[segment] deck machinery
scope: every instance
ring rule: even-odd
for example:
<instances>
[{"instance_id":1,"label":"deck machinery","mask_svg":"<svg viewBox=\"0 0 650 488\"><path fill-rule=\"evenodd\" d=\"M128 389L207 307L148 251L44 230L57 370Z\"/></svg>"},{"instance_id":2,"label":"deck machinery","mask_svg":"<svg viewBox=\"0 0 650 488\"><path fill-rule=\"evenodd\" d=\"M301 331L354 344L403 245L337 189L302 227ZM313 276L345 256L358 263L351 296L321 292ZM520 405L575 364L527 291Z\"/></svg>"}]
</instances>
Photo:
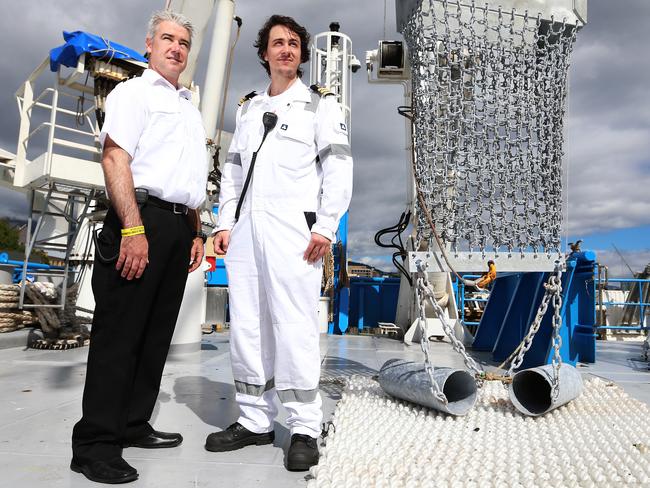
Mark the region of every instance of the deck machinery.
<instances>
[{"instance_id":1,"label":"deck machinery","mask_svg":"<svg viewBox=\"0 0 650 488\"><path fill-rule=\"evenodd\" d=\"M557 403L562 365L593 359L593 322L580 324L578 314L562 323L572 291L592 278L576 283L576 270L595 266L594 253L573 253L566 260L562 248L564 136L569 59L577 33L586 23L587 2L575 0L506 0L482 2L454 0L405 0L396 2L397 27L406 42L381 41L378 50L367 54L369 79L404 83L405 101L399 112L407 118L408 202L413 230L402 258L409 273L402 278L396 323L404 330L406 342L420 341L426 356L423 383L435 383L426 350L429 336L448 336L455 350L462 354L466 365L481 382L487 375L465 352L465 346L489 334L484 349L496 351L511 365L501 380L509 382L528 357L528 367L550 364L546 378L553 389L553 403ZM478 285L462 275L495 269L499 272L491 297L506 305L488 308L474 340L457 322L452 279L469 287ZM513 286L511 275L520 277Z\"/></svg>"}]
</instances>

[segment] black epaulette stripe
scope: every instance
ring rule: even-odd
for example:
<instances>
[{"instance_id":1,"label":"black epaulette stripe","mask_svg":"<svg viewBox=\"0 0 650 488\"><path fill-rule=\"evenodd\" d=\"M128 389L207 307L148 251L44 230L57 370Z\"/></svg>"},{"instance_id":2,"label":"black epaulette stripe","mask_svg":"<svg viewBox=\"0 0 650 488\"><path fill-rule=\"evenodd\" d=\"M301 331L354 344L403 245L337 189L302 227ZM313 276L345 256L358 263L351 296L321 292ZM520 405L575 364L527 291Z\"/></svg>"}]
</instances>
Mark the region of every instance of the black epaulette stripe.
<instances>
[{"instance_id":1,"label":"black epaulette stripe","mask_svg":"<svg viewBox=\"0 0 650 488\"><path fill-rule=\"evenodd\" d=\"M310 89L315 93L322 97L330 95L336 95L328 89L317 84L310 85Z\"/></svg>"},{"instance_id":2,"label":"black epaulette stripe","mask_svg":"<svg viewBox=\"0 0 650 488\"><path fill-rule=\"evenodd\" d=\"M257 93L254 91L252 91L240 99L239 103L237 104L240 106L247 101L257 96Z\"/></svg>"}]
</instances>

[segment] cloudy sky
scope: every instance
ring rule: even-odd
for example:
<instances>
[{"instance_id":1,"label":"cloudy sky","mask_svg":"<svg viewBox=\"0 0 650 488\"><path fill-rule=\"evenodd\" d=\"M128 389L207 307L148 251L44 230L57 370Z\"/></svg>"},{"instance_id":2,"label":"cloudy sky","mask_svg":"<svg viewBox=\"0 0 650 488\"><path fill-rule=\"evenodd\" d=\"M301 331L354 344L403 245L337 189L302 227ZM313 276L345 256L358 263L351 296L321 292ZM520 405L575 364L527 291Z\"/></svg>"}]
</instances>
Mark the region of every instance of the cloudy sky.
<instances>
[{"instance_id":1,"label":"cloudy sky","mask_svg":"<svg viewBox=\"0 0 650 488\"><path fill-rule=\"evenodd\" d=\"M567 225L569 240L584 239L583 248L596 249L601 263L608 265L612 276L628 274L625 260L636 272L650 262L650 99L650 66L647 62L647 33L650 5L649 0L589 0L589 25L579 33L572 61L570 83L568 144L569 182L568 188L569 214ZM21 2L2 0L3 14L0 19L0 34L5 41L0 64L0 147L15 153L19 115L13 93L52 48L62 43L61 31L87 30L144 52L145 25L151 12L163 6L165 0L143 0L136 2L125 0L25 0ZM395 223L405 206L404 122L395 110L401 103L401 87L368 85L363 69L352 77L353 153L355 161L355 189L350 212L351 257L384 267L387 260L373 242L374 232ZM386 21L382 0L313 0L308 2L247 0L236 3L236 12L243 20L242 34L235 53L225 128L232 131L237 100L242 94L265 87L266 78L252 47L255 34L266 17L275 12L293 16L307 27L312 34L327 30L330 21L340 21L342 31L352 38L354 52L363 64L366 50L375 49L380 38L401 39L395 29L394 0L387 0ZM25 216L27 204L23 195L0 188L0 214L14 217ZM203 84L207 55L205 48L201 54L195 80ZM614 251L613 244L621 251L623 259Z\"/></svg>"}]
</instances>

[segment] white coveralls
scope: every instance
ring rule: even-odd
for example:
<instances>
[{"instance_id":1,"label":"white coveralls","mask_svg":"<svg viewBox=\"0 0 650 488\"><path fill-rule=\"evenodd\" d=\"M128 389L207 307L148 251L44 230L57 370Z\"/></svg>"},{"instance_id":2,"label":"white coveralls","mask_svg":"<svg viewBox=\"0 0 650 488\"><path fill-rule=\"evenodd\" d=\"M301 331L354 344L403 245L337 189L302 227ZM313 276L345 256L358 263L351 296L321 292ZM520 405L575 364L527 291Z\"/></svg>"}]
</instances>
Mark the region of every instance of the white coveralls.
<instances>
[{"instance_id":1,"label":"white coveralls","mask_svg":"<svg viewBox=\"0 0 650 488\"><path fill-rule=\"evenodd\" d=\"M322 417L320 396L318 390L320 371L319 330L317 314L323 263L310 264L302 258L314 231L334 241L339 221L349 206L352 188L352 159L344 116L335 96L322 96L307 87L298 79L282 94L270 98L267 91L246 101L239 107L236 118L236 128L222 174L219 208L219 223L216 230L232 230L225 262L229 282L232 368L240 411L239 423L249 430L258 433L271 432L277 411L274 405L274 388L288 412L287 424L292 433L319 437ZM258 149L264 132L263 115L267 111L276 113L279 119L258 153L251 182L244 199L239 220L235 223L235 211L254 151ZM305 212L315 212L316 220L310 231Z\"/></svg>"}]
</instances>

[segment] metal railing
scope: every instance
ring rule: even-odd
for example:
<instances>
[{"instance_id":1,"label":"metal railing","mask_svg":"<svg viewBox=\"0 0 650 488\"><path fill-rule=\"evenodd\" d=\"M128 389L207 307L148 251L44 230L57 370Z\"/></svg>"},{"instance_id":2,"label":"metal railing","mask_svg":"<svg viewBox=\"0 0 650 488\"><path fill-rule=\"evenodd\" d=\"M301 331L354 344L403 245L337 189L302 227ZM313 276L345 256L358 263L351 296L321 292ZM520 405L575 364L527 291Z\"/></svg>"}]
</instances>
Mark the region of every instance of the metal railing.
<instances>
[{"instance_id":1,"label":"metal railing","mask_svg":"<svg viewBox=\"0 0 650 488\"><path fill-rule=\"evenodd\" d=\"M601 269L597 276L595 276L597 293L595 304L597 317L595 330L615 330L642 331L650 329L646 315L650 312L650 279L636 278L609 278ZM480 303L487 303L489 298L479 298L467 296L467 290L463 282L459 282L456 298L460 321L472 331L478 326L480 322L474 321L467 321L465 307L467 302ZM621 301L606 298L606 287L612 284L622 285L620 291L627 291L627 298ZM610 324L604 323L605 311L607 307L623 307L619 323ZM463 275L468 279L476 279L480 275ZM627 285L628 289L624 289Z\"/></svg>"},{"instance_id":2,"label":"metal railing","mask_svg":"<svg viewBox=\"0 0 650 488\"><path fill-rule=\"evenodd\" d=\"M457 307L459 313L459 317L462 324L467 327L470 333L474 334L480 322L474 321L465 321L465 308L466 302L479 303L487 303L489 298L484 298L466 297L466 287L464 282L458 280L458 291L456 295ZM482 275L463 274L463 278L470 280L474 280L480 277Z\"/></svg>"},{"instance_id":3,"label":"metal railing","mask_svg":"<svg viewBox=\"0 0 650 488\"><path fill-rule=\"evenodd\" d=\"M12 279L13 283L21 283L23 276L28 277L33 273L41 275L45 272L52 270L64 270L63 266L50 265L44 263L26 262L23 260L14 260L9 258L8 254L4 252L0 252L0 264L2 264L14 267L12 274Z\"/></svg>"},{"instance_id":4,"label":"metal railing","mask_svg":"<svg viewBox=\"0 0 650 488\"><path fill-rule=\"evenodd\" d=\"M650 329L646 323L646 311L650 306L650 302L647 301L650 294L650 279L634 278L610 278L606 277L604 281L599 277L597 284L598 294L596 304L596 310L603 311L605 307L618 306L623 307L622 315L620 324L601 324L604 313L597 314L597 323L595 328L598 330L617 330L640 331ZM623 284L631 284L628 290L623 290L622 286L620 291L627 291L627 298L622 301L608 300L604 299L605 286L614 283Z\"/></svg>"},{"instance_id":5,"label":"metal railing","mask_svg":"<svg viewBox=\"0 0 650 488\"><path fill-rule=\"evenodd\" d=\"M52 170L52 161L56 146L65 151L81 151L86 154L90 154L92 160L97 160L100 153L98 142L99 129L92 116L95 109L93 88L73 81L85 72L84 64L81 60L69 76L63 77L58 71L54 86L44 78L44 74L49 72L49 55L20 87L16 94L16 98L20 115L20 123L16 161L16 168L24 168L40 151L45 150L43 173L49 176ZM15 182L20 186L31 183L23 180ZM37 92L37 85L47 85L41 90Z\"/></svg>"}]
</instances>

